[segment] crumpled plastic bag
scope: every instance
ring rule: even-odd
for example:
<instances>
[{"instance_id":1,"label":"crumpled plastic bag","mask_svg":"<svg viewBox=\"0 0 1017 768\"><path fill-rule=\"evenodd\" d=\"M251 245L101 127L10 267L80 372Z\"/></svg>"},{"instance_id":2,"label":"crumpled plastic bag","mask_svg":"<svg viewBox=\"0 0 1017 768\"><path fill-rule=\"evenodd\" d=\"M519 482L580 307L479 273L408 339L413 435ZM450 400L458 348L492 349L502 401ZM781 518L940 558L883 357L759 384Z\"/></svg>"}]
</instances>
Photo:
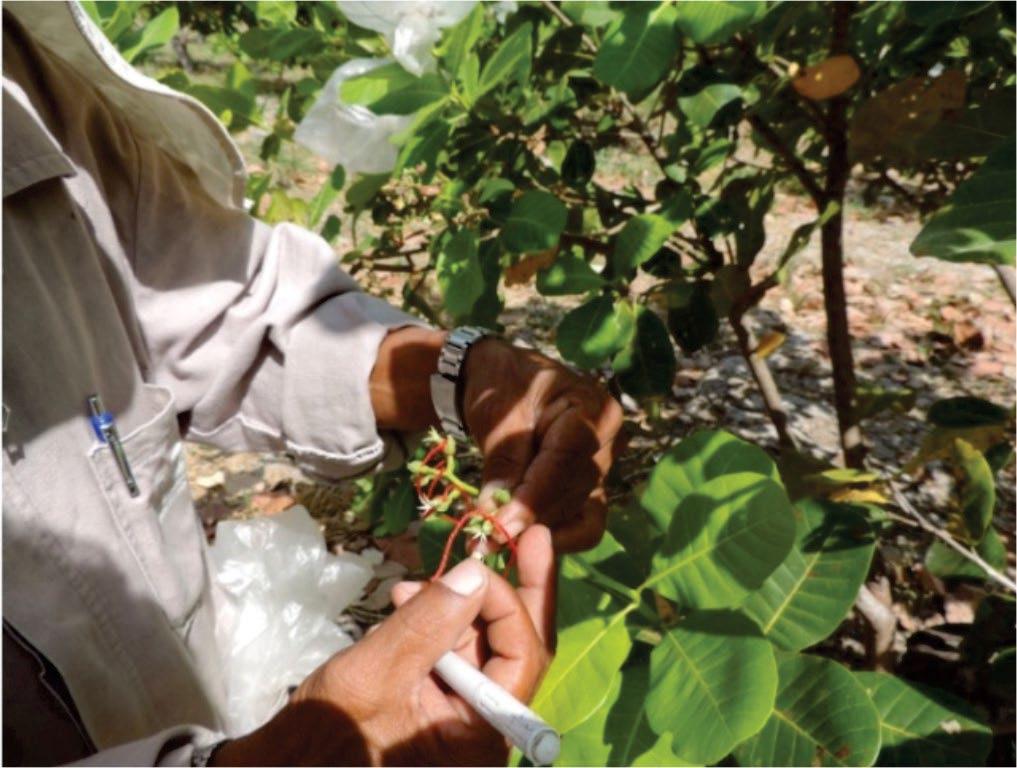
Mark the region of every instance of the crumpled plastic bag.
<instances>
[{"instance_id":1,"label":"crumpled plastic bag","mask_svg":"<svg viewBox=\"0 0 1017 768\"><path fill-rule=\"evenodd\" d=\"M338 0L337 4L341 12L355 25L381 33L389 44L394 58L407 71L418 76L435 69L435 60L430 51L440 38L442 29L453 25L467 16L475 4L473 0L454 2L447 0L400 0L389 2L378 2L374 0Z\"/></svg>"},{"instance_id":2,"label":"crumpled plastic bag","mask_svg":"<svg viewBox=\"0 0 1017 768\"><path fill-rule=\"evenodd\" d=\"M295 130L294 139L300 144L333 164L341 164L347 172L386 173L394 168L398 153L397 147L390 142L390 137L407 128L415 118L411 115L377 115L362 105L345 104L340 97L340 85L346 80L363 74L391 62L391 59L361 59L348 61L333 72L313 105Z\"/></svg>"},{"instance_id":3,"label":"crumpled plastic bag","mask_svg":"<svg viewBox=\"0 0 1017 768\"><path fill-rule=\"evenodd\" d=\"M329 657L352 644L353 639L334 622L342 612L360 597L374 574L372 558L350 553L334 554L327 550L320 529L304 507L296 506L270 517L220 522L210 553L221 604L217 606L216 637L223 656L227 699L227 731L234 736L251 731L270 719L285 703L289 691Z\"/></svg>"}]
</instances>

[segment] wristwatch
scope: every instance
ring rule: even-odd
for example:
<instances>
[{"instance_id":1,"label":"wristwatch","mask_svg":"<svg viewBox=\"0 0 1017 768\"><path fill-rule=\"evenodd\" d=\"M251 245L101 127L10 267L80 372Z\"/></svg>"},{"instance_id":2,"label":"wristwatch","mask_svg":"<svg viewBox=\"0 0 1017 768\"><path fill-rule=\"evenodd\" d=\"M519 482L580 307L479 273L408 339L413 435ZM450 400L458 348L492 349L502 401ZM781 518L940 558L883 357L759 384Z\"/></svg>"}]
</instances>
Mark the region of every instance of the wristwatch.
<instances>
[{"instance_id":1,"label":"wristwatch","mask_svg":"<svg viewBox=\"0 0 1017 768\"><path fill-rule=\"evenodd\" d=\"M446 338L439 355L437 372L431 375L430 382L432 401L443 431L458 440L468 439L465 423L462 412L462 369L471 346L483 338L495 335L490 330L474 326L462 326L451 331Z\"/></svg>"}]
</instances>

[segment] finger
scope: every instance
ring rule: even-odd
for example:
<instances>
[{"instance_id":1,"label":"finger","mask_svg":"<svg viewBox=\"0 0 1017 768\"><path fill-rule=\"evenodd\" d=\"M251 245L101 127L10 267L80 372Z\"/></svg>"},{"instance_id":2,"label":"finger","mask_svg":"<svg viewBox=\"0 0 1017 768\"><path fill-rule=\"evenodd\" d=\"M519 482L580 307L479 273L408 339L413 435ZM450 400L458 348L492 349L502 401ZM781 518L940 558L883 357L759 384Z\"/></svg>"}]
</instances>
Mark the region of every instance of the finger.
<instances>
[{"instance_id":1,"label":"finger","mask_svg":"<svg viewBox=\"0 0 1017 768\"><path fill-rule=\"evenodd\" d=\"M571 408L562 414L546 429L537 454L527 469L523 481L515 490L512 501L500 510L498 516L509 534L515 535L537 520L554 528L577 514L591 491L601 480L609 465L609 453L602 450L598 436L589 420L577 408Z\"/></svg>"},{"instance_id":2,"label":"finger","mask_svg":"<svg viewBox=\"0 0 1017 768\"><path fill-rule=\"evenodd\" d=\"M454 649L461 656L475 666L479 667L485 657L483 654L484 644L481 640L482 636L475 626L471 625L463 633ZM396 584L392 591L392 601L397 609L428 586L427 582L417 581L407 581ZM374 629L380 625L375 625Z\"/></svg>"},{"instance_id":3,"label":"finger","mask_svg":"<svg viewBox=\"0 0 1017 768\"><path fill-rule=\"evenodd\" d=\"M546 666L549 655L534 625L527 607L516 590L504 578L492 573L480 615L486 626L486 635L489 657L482 668L485 674L521 700L528 701L532 696Z\"/></svg>"},{"instance_id":4,"label":"finger","mask_svg":"<svg viewBox=\"0 0 1017 768\"><path fill-rule=\"evenodd\" d=\"M556 592L557 580L555 556L550 532L545 526L535 525L525 531L520 538L517 547L518 595L526 608L542 643L550 650L554 649L556 618Z\"/></svg>"},{"instance_id":5,"label":"finger","mask_svg":"<svg viewBox=\"0 0 1017 768\"><path fill-rule=\"evenodd\" d=\"M481 449L484 456L483 485L479 502L482 506L493 510L496 505L491 498L494 491L500 488L511 492L522 480L533 455L533 439L531 431L521 432L511 419L503 419L484 439Z\"/></svg>"},{"instance_id":6,"label":"finger","mask_svg":"<svg viewBox=\"0 0 1017 768\"><path fill-rule=\"evenodd\" d=\"M374 669L384 669L390 678L401 683L408 683L428 674L442 654L456 647L465 631L469 628L481 609L493 574L482 564L468 559L453 568L438 581L409 598L387 619L379 625L377 630L350 649L350 654L361 658ZM408 590L401 586L398 593L402 600Z\"/></svg>"},{"instance_id":7,"label":"finger","mask_svg":"<svg viewBox=\"0 0 1017 768\"><path fill-rule=\"evenodd\" d=\"M597 488L583 506L579 516L566 522L552 530L552 538L555 552L566 553L582 551L592 548L599 542L606 528L607 514L607 506L603 488Z\"/></svg>"}]
</instances>

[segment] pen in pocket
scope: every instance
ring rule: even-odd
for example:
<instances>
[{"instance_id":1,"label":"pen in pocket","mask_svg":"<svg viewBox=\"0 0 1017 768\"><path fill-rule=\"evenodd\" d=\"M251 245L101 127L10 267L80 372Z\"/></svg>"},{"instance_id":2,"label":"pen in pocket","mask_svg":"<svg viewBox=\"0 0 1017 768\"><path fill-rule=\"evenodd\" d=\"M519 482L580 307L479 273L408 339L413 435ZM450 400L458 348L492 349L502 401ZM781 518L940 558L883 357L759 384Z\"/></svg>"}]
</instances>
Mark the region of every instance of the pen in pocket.
<instances>
[{"instance_id":1,"label":"pen in pocket","mask_svg":"<svg viewBox=\"0 0 1017 768\"><path fill-rule=\"evenodd\" d=\"M122 444L115 422L113 414L105 410L101 398L96 394L88 397L91 424L98 439L103 443L108 445L129 492L132 497L138 496L140 492Z\"/></svg>"}]
</instances>

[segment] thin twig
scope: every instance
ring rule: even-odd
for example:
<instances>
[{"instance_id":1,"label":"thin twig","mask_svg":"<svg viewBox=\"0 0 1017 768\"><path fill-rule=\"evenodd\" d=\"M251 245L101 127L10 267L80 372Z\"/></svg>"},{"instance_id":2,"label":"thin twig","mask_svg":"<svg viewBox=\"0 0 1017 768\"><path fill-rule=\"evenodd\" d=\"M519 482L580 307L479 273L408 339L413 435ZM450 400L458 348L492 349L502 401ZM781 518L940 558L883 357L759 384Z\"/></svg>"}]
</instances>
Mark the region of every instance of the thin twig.
<instances>
[{"instance_id":1,"label":"thin twig","mask_svg":"<svg viewBox=\"0 0 1017 768\"><path fill-rule=\"evenodd\" d=\"M931 533L953 549L964 558L977 565L992 579L1017 595L1017 584L1012 580L987 563L978 553L961 544L946 532L931 522L910 503L893 481L888 481L888 486L891 490L895 501L899 507L913 517L918 523L920 527Z\"/></svg>"},{"instance_id":2,"label":"thin twig","mask_svg":"<svg viewBox=\"0 0 1017 768\"><path fill-rule=\"evenodd\" d=\"M1000 282L1014 304L1017 305L1017 290L1015 290L1015 282L1014 269L1011 267L1006 267L1002 265L994 264L993 268L999 278Z\"/></svg>"}]
</instances>

